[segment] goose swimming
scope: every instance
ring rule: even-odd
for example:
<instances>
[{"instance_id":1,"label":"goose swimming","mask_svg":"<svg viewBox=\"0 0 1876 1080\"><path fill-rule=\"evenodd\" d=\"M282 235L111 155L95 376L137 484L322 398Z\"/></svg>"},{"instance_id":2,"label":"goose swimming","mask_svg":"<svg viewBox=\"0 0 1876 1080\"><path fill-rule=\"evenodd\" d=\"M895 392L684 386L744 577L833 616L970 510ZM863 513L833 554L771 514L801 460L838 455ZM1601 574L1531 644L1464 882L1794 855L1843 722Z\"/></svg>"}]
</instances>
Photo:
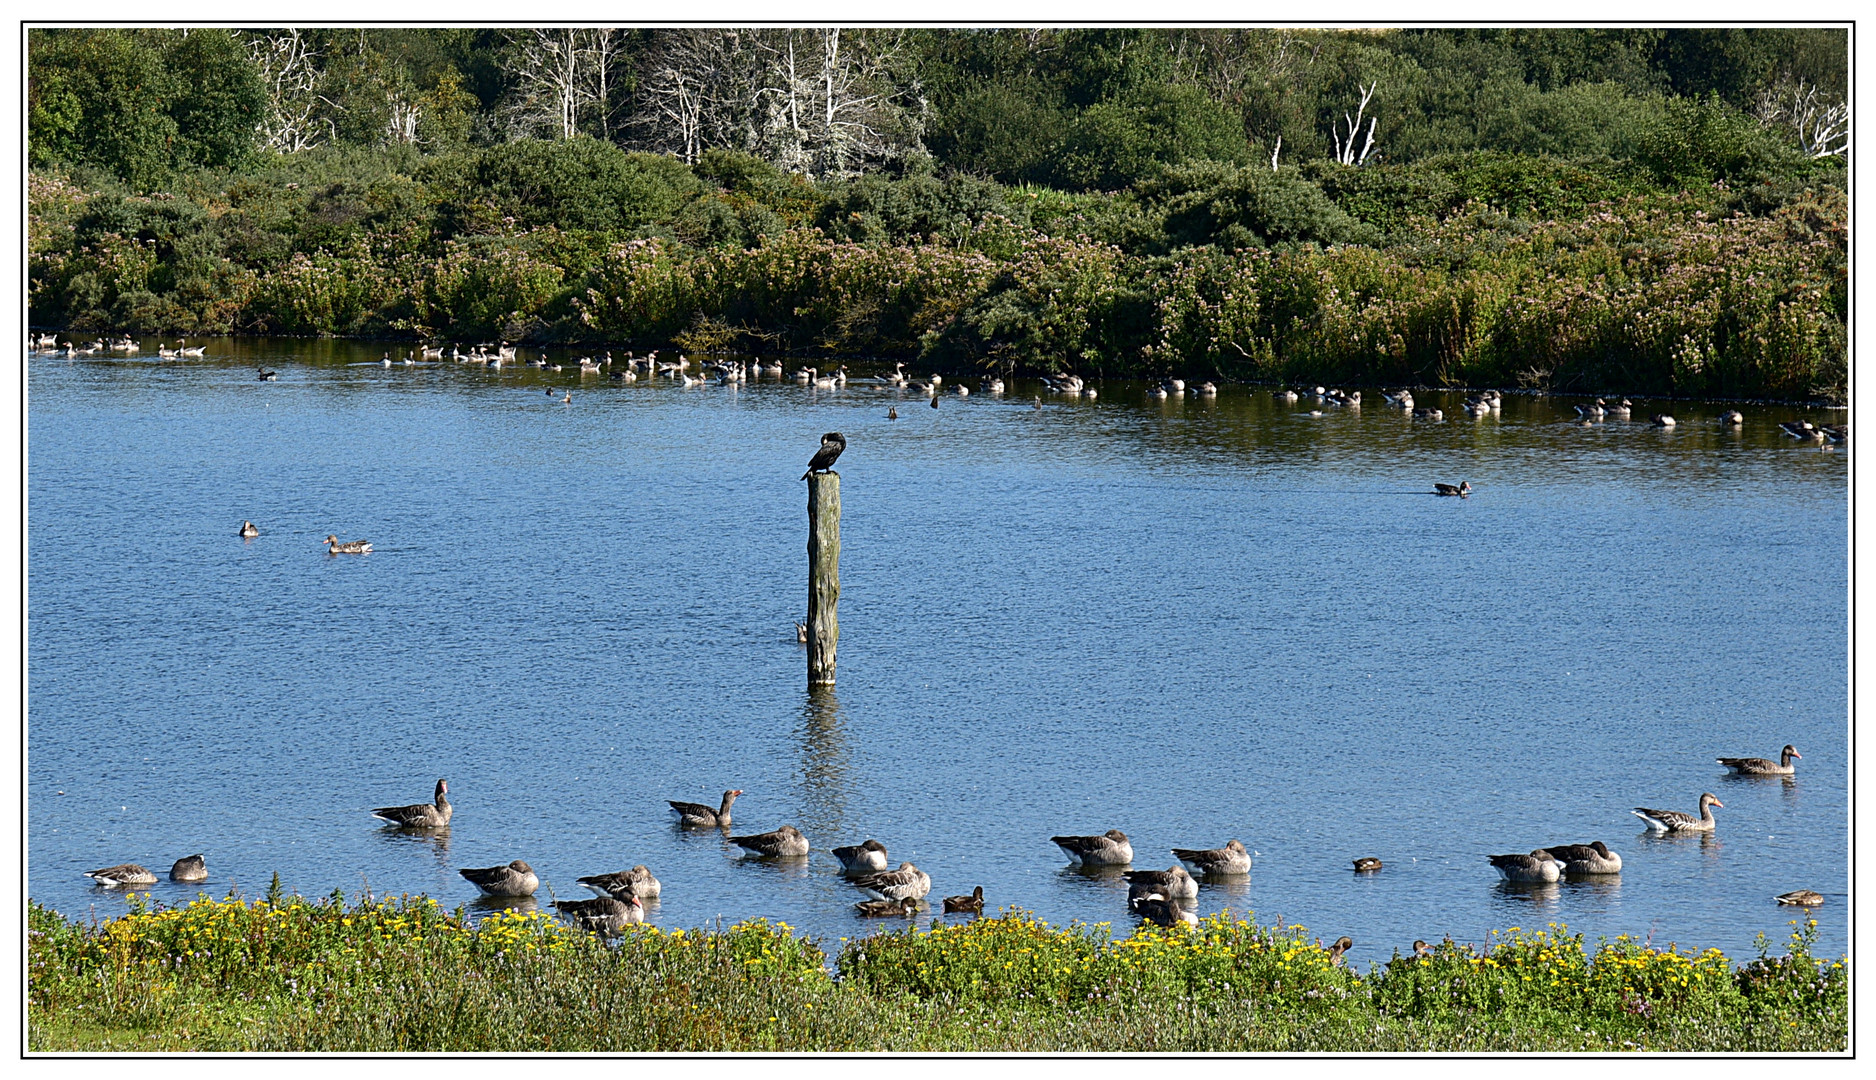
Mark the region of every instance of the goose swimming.
<instances>
[{"instance_id":1,"label":"goose swimming","mask_svg":"<svg viewBox=\"0 0 1876 1080\"><path fill-rule=\"evenodd\" d=\"M342 553L357 554L371 553L373 547L367 540L359 540L340 542L335 535L329 535L324 542L328 547L329 553L334 555Z\"/></svg>"},{"instance_id":2,"label":"goose swimming","mask_svg":"<svg viewBox=\"0 0 1876 1080\"><path fill-rule=\"evenodd\" d=\"M138 864L122 864L117 866L86 872L82 875L93 879L96 884L107 888L128 885L154 884L157 880L156 876L150 871Z\"/></svg>"},{"instance_id":3,"label":"goose swimming","mask_svg":"<svg viewBox=\"0 0 1876 1080\"><path fill-rule=\"evenodd\" d=\"M1703 793L1699 800L1699 818L1681 811L1649 809L1637 807L1631 812L1644 820L1651 831L1667 833L1700 831L1709 832L1714 829L1715 820L1711 813L1711 807L1724 808L1720 800L1710 793Z\"/></svg>"},{"instance_id":4,"label":"goose swimming","mask_svg":"<svg viewBox=\"0 0 1876 1080\"><path fill-rule=\"evenodd\" d=\"M888 864L886 847L875 839L869 839L860 845L837 847L831 850L841 864L843 873L855 874L885 871Z\"/></svg>"},{"instance_id":5,"label":"goose swimming","mask_svg":"<svg viewBox=\"0 0 1876 1080\"><path fill-rule=\"evenodd\" d=\"M1526 883L1554 882L1558 880L1564 864L1549 852L1543 849L1537 849L1528 854L1509 854L1488 856L1490 863L1506 881Z\"/></svg>"},{"instance_id":6,"label":"goose swimming","mask_svg":"<svg viewBox=\"0 0 1876 1080\"><path fill-rule=\"evenodd\" d=\"M1455 486L1448 484L1435 482L1435 494L1441 496L1455 496L1467 499L1472 490L1467 481L1462 481L1460 485Z\"/></svg>"},{"instance_id":7,"label":"goose swimming","mask_svg":"<svg viewBox=\"0 0 1876 1080\"><path fill-rule=\"evenodd\" d=\"M1092 866L1126 865L1132 862L1133 851L1126 835L1118 829L1110 829L1106 833L1096 836L1055 836L1050 840L1060 847L1070 860L1071 865Z\"/></svg>"},{"instance_id":8,"label":"goose swimming","mask_svg":"<svg viewBox=\"0 0 1876 1080\"><path fill-rule=\"evenodd\" d=\"M207 880L209 875L206 869L204 854L196 854L179 859L173 864L169 874L171 880L181 882L197 882Z\"/></svg>"},{"instance_id":9,"label":"goose swimming","mask_svg":"<svg viewBox=\"0 0 1876 1080\"><path fill-rule=\"evenodd\" d=\"M1780 759L1776 762L1762 758L1717 758L1717 763L1721 764L1737 775L1791 775L1795 773L1795 768L1792 764L1793 760L1802 758L1795 747L1787 743L1782 749Z\"/></svg>"},{"instance_id":10,"label":"goose swimming","mask_svg":"<svg viewBox=\"0 0 1876 1080\"><path fill-rule=\"evenodd\" d=\"M786 825L766 833L728 837L729 841L760 857L775 858L788 858L804 856L809 853L809 844L804 835L791 825Z\"/></svg>"},{"instance_id":11,"label":"goose swimming","mask_svg":"<svg viewBox=\"0 0 1876 1080\"><path fill-rule=\"evenodd\" d=\"M244 520L243 524L237 534L243 538L253 538L259 536L259 529L250 521Z\"/></svg>"},{"instance_id":12,"label":"goose swimming","mask_svg":"<svg viewBox=\"0 0 1876 1080\"><path fill-rule=\"evenodd\" d=\"M1563 862L1563 872L1568 875L1611 874L1619 873L1623 867L1621 857L1609 850L1603 842L1597 841L1587 845L1579 844L1553 845L1544 849Z\"/></svg>"},{"instance_id":13,"label":"goose swimming","mask_svg":"<svg viewBox=\"0 0 1876 1080\"><path fill-rule=\"evenodd\" d=\"M870 874L855 879L854 883L871 897L879 900L921 899L929 893L931 886L930 876L910 862L902 862L896 870Z\"/></svg>"},{"instance_id":14,"label":"goose swimming","mask_svg":"<svg viewBox=\"0 0 1876 1080\"><path fill-rule=\"evenodd\" d=\"M739 788L724 791L720 807L711 807L705 804L679 801L668 801L671 810L678 815L681 825L695 827L728 827L731 823L731 808L736 798L745 792Z\"/></svg>"},{"instance_id":15,"label":"goose swimming","mask_svg":"<svg viewBox=\"0 0 1876 1080\"><path fill-rule=\"evenodd\" d=\"M607 897L617 897L623 892L629 892L636 896L649 899L661 896L661 884L645 865L640 864L627 871L576 878L576 882L598 896Z\"/></svg>"},{"instance_id":16,"label":"goose swimming","mask_svg":"<svg viewBox=\"0 0 1876 1080\"><path fill-rule=\"evenodd\" d=\"M486 868L467 868L458 870L461 876L475 885L486 895L494 897L519 897L532 896L538 888L538 878L526 862L515 860L506 865Z\"/></svg>"},{"instance_id":17,"label":"goose swimming","mask_svg":"<svg viewBox=\"0 0 1876 1080\"><path fill-rule=\"evenodd\" d=\"M1238 839L1230 839L1224 847L1215 849L1171 849L1172 853L1191 873L1206 876L1224 876L1248 874L1251 869L1252 863L1249 853Z\"/></svg>"},{"instance_id":18,"label":"goose swimming","mask_svg":"<svg viewBox=\"0 0 1876 1080\"><path fill-rule=\"evenodd\" d=\"M623 896L609 895L593 899L572 901L555 901L554 906L563 915L568 917L578 926L585 929L617 931L630 924L642 924L644 920L644 909L640 898L634 894L628 893Z\"/></svg>"},{"instance_id":19,"label":"goose swimming","mask_svg":"<svg viewBox=\"0 0 1876 1080\"><path fill-rule=\"evenodd\" d=\"M1130 870L1124 875L1134 888L1156 891L1167 897L1178 899L1190 898L1198 896L1198 883L1187 871L1183 865L1176 864L1167 870Z\"/></svg>"},{"instance_id":20,"label":"goose swimming","mask_svg":"<svg viewBox=\"0 0 1876 1080\"><path fill-rule=\"evenodd\" d=\"M447 798L447 779L439 779L436 783L433 803L379 808L370 811L374 816L396 825L407 828L440 828L449 825L453 812L453 807Z\"/></svg>"}]
</instances>

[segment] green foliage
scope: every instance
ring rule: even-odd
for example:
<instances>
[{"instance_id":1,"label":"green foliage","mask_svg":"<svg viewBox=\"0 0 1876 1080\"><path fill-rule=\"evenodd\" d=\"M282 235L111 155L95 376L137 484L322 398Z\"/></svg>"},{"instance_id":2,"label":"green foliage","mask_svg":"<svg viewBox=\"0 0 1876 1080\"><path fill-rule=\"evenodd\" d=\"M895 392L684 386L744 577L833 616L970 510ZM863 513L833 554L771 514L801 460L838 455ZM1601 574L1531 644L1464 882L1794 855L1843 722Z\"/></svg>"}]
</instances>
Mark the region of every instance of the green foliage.
<instances>
[{"instance_id":1,"label":"green foliage","mask_svg":"<svg viewBox=\"0 0 1876 1080\"><path fill-rule=\"evenodd\" d=\"M1325 244L1374 242L1379 234L1343 211L1318 187L1292 169L1273 170L1255 165L1238 167L1219 163L1196 163L1169 168L1159 177L1136 186L1135 197L1163 216L1165 243L1172 248L1215 244L1230 250L1309 242Z\"/></svg>"},{"instance_id":2,"label":"green foliage","mask_svg":"<svg viewBox=\"0 0 1876 1080\"><path fill-rule=\"evenodd\" d=\"M1072 189L1117 190L1158 173L1163 166L1196 160L1242 163L1250 157L1238 119L1208 99L1196 86L1150 85L1130 93L1126 98L1092 104L1075 118L1053 158L1050 171L1055 184Z\"/></svg>"},{"instance_id":3,"label":"green foliage","mask_svg":"<svg viewBox=\"0 0 1876 1080\"><path fill-rule=\"evenodd\" d=\"M1648 126L1634 160L1663 186L1688 186L1715 180L1731 181L1802 168L1805 160L1770 130L1739 111L1716 100L1699 101L1679 99L1669 102L1664 114Z\"/></svg>"},{"instance_id":4,"label":"green foliage","mask_svg":"<svg viewBox=\"0 0 1876 1080\"><path fill-rule=\"evenodd\" d=\"M473 205L485 201L491 210L524 226L550 225L563 229L628 232L671 218L685 199L700 190L698 180L682 163L659 155L630 154L609 143L585 137L558 141L529 140L501 145L481 152L468 168L472 186L449 193L445 210L459 221L474 221Z\"/></svg>"}]
</instances>

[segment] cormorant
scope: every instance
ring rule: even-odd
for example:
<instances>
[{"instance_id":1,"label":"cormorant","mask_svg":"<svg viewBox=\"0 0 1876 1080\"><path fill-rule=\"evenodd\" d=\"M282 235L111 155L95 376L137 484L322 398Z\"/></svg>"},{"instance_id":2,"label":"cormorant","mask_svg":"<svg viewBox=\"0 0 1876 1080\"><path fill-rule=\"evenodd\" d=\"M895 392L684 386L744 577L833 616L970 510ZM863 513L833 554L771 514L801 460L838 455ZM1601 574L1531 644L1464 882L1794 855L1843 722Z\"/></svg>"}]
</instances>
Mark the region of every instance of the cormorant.
<instances>
[{"instance_id":1,"label":"cormorant","mask_svg":"<svg viewBox=\"0 0 1876 1080\"><path fill-rule=\"evenodd\" d=\"M840 432L829 432L823 436L819 450L815 453L801 479L806 479L810 473L828 471L846 447L846 440Z\"/></svg>"}]
</instances>

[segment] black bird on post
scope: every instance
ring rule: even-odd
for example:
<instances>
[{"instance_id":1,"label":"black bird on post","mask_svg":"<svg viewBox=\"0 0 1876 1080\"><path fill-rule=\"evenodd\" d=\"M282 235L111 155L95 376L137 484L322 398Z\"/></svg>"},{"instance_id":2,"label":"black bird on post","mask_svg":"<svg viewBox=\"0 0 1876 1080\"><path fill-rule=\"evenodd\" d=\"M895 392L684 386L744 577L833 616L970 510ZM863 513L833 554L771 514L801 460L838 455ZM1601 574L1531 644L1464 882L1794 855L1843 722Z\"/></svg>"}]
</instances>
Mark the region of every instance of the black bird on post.
<instances>
[{"instance_id":1,"label":"black bird on post","mask_svg":"<svg viewBox=\"0 0 1876 1080\"><path fill-rule=\"evenodd\" d=\"M805 480L812 473L829 471L846 447L846 441L840 432L830 432L823 435L820 447L809 462L808 469L801 478Z\"/></svg>"}]
</instances>

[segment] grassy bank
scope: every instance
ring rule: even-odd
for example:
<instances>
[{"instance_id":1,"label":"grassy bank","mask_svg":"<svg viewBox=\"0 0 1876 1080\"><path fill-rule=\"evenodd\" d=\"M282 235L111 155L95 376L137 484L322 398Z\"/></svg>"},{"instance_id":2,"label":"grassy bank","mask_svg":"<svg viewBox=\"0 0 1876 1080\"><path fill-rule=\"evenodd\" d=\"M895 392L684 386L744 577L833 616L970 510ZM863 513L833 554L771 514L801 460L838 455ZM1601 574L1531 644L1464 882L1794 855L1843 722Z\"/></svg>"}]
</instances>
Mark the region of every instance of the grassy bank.
<instances>
[{"instance_id":1,"label":"grassy bank","mask_svg":"<svg viewBox=\"0 0 1876 1080\"><path fill-rule=\"evenodd\" d=\"M1427 959L1395 959L1362 975L1340 967L1297 926L1279 928L1214 916L1195 930L1144 928L1119 941L1094 927L1053 928L1020 912L954 925L885 933L842 943L830 966L818 943L760 919L715 932L636 928L611 943L539 915L497 914L474 923L421 897L351 903L336 895L318 903L279 895L257 901L203 899L179 909L146 909L134 900L127 916L86 927L29 902L28 1038L30 1050L992 1050L996 1051L1841 1050L1847 1047L1847 963L1813 958L1814 928L1800 925L1781 956L1762 940L1759 958L1739 968L1715 950L1693 953L1621 939L1590 945L1561 929L1507 932L1481 948L1444 942Z\"/></svg>"}]
</instances>

